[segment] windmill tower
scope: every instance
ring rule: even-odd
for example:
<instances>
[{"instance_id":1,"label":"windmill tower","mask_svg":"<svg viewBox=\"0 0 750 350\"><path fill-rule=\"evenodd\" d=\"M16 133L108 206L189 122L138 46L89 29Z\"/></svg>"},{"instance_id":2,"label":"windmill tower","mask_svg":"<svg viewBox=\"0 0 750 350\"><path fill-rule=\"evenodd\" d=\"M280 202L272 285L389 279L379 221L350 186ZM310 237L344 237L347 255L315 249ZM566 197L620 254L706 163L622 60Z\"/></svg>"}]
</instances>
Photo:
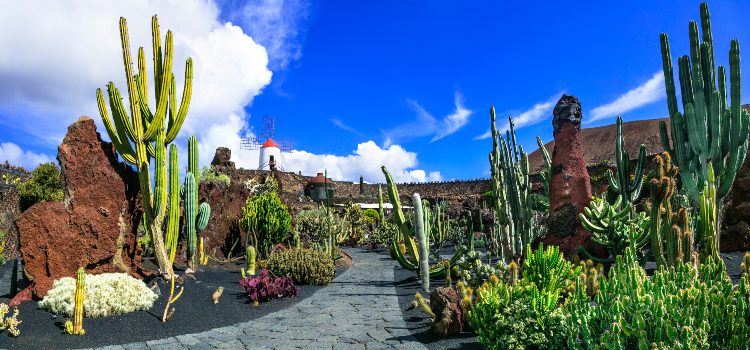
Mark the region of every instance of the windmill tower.
<instances>
[{"instance_id":1,"label":"windmill tower","mask_svg":"<svg viewBox=\"0 0 750 350\"><path fill-rule=\"evenodd\" d=\"M277 169L284 170L281 163L282 152L287 153L291 151L293 147L293 143L289 141L274 140L275 134L275 119L270 116L264 116L261 137L254 136L248 137L244 137L241 141L241 149L250 150L260 150L259 155L259 163L258 170L269 170L274 167Z\"/></svg>"}]
</instances>

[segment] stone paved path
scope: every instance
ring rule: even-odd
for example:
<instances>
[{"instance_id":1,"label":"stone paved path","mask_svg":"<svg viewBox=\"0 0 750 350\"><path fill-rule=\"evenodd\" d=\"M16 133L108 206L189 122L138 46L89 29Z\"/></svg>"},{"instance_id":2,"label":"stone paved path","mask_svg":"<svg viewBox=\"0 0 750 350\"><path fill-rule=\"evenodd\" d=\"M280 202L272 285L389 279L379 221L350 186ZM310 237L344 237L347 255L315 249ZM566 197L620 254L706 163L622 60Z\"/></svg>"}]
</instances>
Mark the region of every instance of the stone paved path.
<instances>
[{"instance_id":1,"label":"stone paved path","mask_svg":"<svg viewBox=\"0 0 750 350\"><path fill-rule=\"evenodd\" d=\"M349 249L353 259L353 267L337 277L332 284L290 308L247 322L199 333L184 335L158 340L105 347L99 349L165 349L342 349L426 349L408 332L399 307L394 282L393 269L395 261L383 255L365 252L359 249Z\"/></svg>"}]
</instances>

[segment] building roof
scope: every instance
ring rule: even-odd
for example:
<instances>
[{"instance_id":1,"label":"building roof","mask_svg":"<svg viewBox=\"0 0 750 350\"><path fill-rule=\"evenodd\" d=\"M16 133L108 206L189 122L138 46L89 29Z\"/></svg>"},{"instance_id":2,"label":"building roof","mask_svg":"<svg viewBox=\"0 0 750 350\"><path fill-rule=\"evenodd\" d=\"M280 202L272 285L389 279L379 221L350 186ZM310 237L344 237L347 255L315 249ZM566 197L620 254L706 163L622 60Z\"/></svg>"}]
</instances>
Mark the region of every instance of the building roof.
<instances>
[{"instance_id":1,"label":"building roof","mask_svg":"<svg viewBox=\"0 0 750 350\"><path fill-rule=\"evenodd\" d=\"M265 142L261 147L261 148L265 148L272 147L279 148L278 144L271 138L268 138Z\"/></svg>"},{"instance_id":2,"label":"building roof","mask_svg":"<svg viewBox=\"0 0 750 350\"><path fill-rule=\"evenodd\" d=\"M324 174L319 172L316 176L310 179L309 183L312 184L324 184L326 181L324 175ZM329 178L327 180L328 185L329 184L333 184L333 180Z\"/></svg>"}]
</instances>

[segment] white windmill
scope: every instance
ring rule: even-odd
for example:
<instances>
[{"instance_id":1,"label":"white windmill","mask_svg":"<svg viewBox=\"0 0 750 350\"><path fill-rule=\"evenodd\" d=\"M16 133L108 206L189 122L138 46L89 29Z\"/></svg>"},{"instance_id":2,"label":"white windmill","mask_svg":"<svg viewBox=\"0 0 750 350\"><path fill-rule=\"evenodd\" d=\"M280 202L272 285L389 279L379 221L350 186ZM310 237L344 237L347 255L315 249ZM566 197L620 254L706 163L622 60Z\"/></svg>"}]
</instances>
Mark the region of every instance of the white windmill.
<instances>
[{"instance_id":1,"label":"white windmill","mask_svg":"<svg viewBox=\"0 0 750 350\"><path fill-rule=\"evenodd\" d=\"M274 140L275 132L275 121L273 117L269 116L263 116L263 129L260 138L256 136L244 137L241 142L241 148L247 150L260 150L259 155L259 163L258 170L270 170L275 167L276 169L283 170L282 159L282 153L287 153L291 151L293 147L293 143L289 141Z\"/></svg>"}]
</instances>

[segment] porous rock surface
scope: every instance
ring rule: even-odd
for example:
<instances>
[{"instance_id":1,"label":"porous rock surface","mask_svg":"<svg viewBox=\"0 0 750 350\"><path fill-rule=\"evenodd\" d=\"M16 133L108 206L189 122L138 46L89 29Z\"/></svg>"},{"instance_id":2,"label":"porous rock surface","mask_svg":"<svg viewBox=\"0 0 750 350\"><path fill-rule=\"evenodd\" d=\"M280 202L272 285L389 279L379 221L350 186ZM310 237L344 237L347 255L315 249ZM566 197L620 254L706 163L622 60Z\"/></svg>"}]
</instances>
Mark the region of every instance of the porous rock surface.
<instances>
[{"instance_id":1,"label":"porous rock surface","mask_svg":"<svg viewBox=\"0 0 750 350\"><path fill-rule=\"evenodd\" d=\"M126 272L141 278L145 273L140 265L141 253L136 244L138 224L142 218L139 209L139 190L137 174L128 166L118 161L114 148L111 143L103 142L92 119L83 117L70 126L62 144L58 147L58 157L64 184L64 202L39 202L21 214L15 222L18 229L26 276L33 280L33 294L37 297L44 297L55 279L74 275L79 267L83 267L87 273Z\"/></svg>"},{"instance_id":2,"label":"porous rock surface","mask_svg":"<svg viewBox=\"0 0 750 350\"><path fill-rule=\"evenodd\" d=\"M576 97L568 95L563 95L553 110L554 117L552 121L555 146L552 155L552 175L549 186L550 194L550 216L548 220L548 235L543 239L544 245L556 245L568 257L575 255L579 247L590 238L590 233L582 228L577 216L590 202L592 193L586 161L580 139L580 128L582 116L580 103Z\"/></svg>"},{"instance_id":3,"label":"porous rock surface","mask_svg":"<svg viewBox=\"0 0 750 350\"><path fill-rule=\"evenodd\" d=\"M438 287L430 294L430 306L436 317L431 324L431 328L434 333L442 337L446 337L458 334L464 329L464 316L460 304L460 300L455 289L448 287Z\"/></svg>"}]
</instances>

